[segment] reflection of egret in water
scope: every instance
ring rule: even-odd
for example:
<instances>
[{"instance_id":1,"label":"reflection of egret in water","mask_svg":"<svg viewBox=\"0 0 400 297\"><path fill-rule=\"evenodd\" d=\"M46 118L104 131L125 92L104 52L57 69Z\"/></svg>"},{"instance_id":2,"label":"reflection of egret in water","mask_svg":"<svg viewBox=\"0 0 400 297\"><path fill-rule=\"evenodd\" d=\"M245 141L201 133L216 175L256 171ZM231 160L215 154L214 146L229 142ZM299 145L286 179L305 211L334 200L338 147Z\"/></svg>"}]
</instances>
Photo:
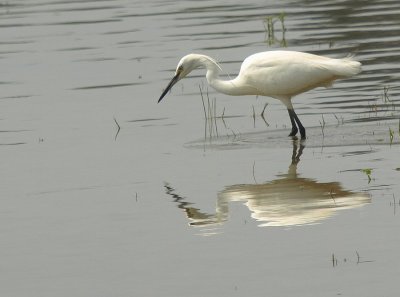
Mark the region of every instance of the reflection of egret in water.
<instances>
[{"instance_id":1,"label":"reflection of egret in water","mask_svg":"<svg viewBox=\"0 0 400 297\"><path fill-rule=\"evenodd\" d=\"M166 189L166 193L174 198L174 202L176 202L179 208L185 211L186 214L190 221L189 225L194 226L204 226L222 223L227 220L228 212L228 205L227 201L222 201L218 200L217 205L216 214L208 214L200 211L198 208L192 207L193 203L187 202L185 197L183 197L175 193L175 189L167 183L164 185Z\"/></svg>"},{"instance_id":2,"label":"reflection of egret in water","mask_svg":"<svg viewBox=\"0 0 400 297\"><path fill-rule=\"evenodd\" d=\"M336 211L358 207L370 202L370 196L366 193L357 193L345 190L338 182L321 183L313 179L299 177L297 173L297 166L305 146L301 142L299 149L296 139L293 143L292 161L287 174L279 175L277 179L261 184L241 184L228 186L218 194L215 214L207 214L194 207L186 198L179 196L171 186L166 184L166 193L173 197L179 208L184 209L191 225L200 226L220 224L227 220L229 210L228 206L229 202L242 201L249 209L253 218L260 222L260 226L289 226L315 224L334 215Z\"/></svg>"}]
</instances>

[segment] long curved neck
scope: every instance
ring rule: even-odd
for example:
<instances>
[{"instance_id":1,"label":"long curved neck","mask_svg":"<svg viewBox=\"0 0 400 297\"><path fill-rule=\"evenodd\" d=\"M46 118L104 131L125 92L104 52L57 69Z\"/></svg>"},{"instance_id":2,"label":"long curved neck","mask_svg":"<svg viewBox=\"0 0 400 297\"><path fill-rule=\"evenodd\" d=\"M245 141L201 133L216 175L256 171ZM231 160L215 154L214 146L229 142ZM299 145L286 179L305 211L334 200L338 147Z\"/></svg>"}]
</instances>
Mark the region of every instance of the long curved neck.
<instances>
[{"instance_id":1,"label":"long curved neck","mask_svg":"<svg viewBox=\"0 0 400 297\"><path fill-rule=\"evenodd\" d=\"M202 63L207 70L206 77L209 84L211 86L217 91L229 95L243 95L243 90L237 86L237 79L229 80L220 80L219 76L221 69L215 61L211 58L205 55Z\"/></svg>"}]
</instances>

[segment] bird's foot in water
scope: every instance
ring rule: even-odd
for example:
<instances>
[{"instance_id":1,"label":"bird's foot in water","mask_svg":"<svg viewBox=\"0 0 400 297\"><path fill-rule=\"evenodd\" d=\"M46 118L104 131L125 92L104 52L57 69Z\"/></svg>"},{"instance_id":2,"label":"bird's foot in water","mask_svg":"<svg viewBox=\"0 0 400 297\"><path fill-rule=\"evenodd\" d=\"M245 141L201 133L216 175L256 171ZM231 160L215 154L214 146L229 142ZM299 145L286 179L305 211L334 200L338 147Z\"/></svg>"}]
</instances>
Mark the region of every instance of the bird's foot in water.
<instances>
[{"instance_id":1,"label":"bird's foot in water","mask_svg":"<svg viewBox=\"0 0 400 297\"><path fill-rule=\"evenodd\" d=\"M295 136L298 132L298 131L297 127L293 127L290 134L287 136Z\"/></svg>"},{"instance_id":2,"label":"bird's foot in water","mask_svg":"<svg viewBox=\"0 0 400 297\"><path fill-rule=\"evenodd\" d=\"M299 127L300 131L301 139L306 139L306 132L304 127Z\"/></svg>"}]
</instances>

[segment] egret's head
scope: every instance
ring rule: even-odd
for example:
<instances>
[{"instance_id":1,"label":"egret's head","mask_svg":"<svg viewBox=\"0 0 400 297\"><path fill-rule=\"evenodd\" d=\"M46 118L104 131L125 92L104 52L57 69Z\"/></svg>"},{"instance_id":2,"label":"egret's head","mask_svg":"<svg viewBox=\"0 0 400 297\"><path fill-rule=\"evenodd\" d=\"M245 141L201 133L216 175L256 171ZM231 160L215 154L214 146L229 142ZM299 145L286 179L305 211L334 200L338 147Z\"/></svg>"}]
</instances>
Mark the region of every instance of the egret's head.
<instances>
[{"instance_id":1,"label":"egret's head","mask_svg":"<svg viewBox=\"0 0 400 297\"><path fill-rule=\"evenodd\" d=\"M159 103L163 98L174 85L180 80L185 77L193 70L197 68L204 67L205 61L206 60L210 58L208 57L197 54L188 54L181 59L176 69L175 75L169 83L161 95L158 101Z\"/></svg>"}]
</instances>

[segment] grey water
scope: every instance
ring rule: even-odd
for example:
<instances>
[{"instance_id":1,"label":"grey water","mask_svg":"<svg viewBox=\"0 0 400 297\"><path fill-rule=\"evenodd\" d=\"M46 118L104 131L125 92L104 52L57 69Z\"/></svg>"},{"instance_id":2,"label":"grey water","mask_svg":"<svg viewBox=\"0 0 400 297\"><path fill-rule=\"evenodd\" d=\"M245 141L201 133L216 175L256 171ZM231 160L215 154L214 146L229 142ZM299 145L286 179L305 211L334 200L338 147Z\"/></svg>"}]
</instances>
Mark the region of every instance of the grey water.
<instances>
[{"instance_id":1,"label":"grey water","mask_svg":"<svg viewBox=\"0 0 400 297\"><path fill-rule=\"evenodd\" d=\"M97 1L18 0L0 2L0 250L0 296L34 296L398 296L400 203L400 84L400 3L396 1L249 1L242 3L220 0L196 1L144 1L107 0ZM298 96L292 101L308 133L305 141L289 138L290 123L284 106L275 99L251 96L229 97L209 89L201 69L178 83L161 103L157 104L158 97L172 77L179 59L190 52L207 54L220 62L226 79L236 75L244 58L253 53L276 49L298 50L333 57L352 55L363 64L363 72L352 78L338 81L329 89L319 88Z\"/></svg>"}]
</instances>

